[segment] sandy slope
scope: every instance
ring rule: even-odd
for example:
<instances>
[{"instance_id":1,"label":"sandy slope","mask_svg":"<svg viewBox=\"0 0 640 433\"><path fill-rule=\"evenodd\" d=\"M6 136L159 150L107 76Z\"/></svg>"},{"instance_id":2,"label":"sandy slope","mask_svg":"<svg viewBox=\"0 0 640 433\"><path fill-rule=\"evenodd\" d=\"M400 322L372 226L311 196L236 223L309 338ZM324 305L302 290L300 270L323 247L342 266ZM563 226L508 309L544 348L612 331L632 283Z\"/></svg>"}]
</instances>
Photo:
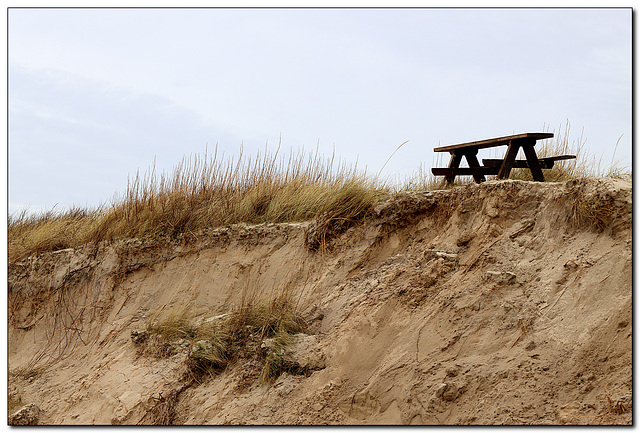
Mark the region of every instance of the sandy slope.
<instances>
[{"instance_id":1,"label":"sandy slope","mask_svg":"<svg viewBox=\"0 0 640 433\"><path fill-rule=\"evenodd\" d=\"M314 230L314 223L233 227L209 231L187 242L131 241L45 254L9 267L9 401L36 404L40 410L39 424L131 424L151 422L150 409L171 396L173 423L181 424L630 424L632 420L632 286L631 181L589 178L560 184L508 181L458 187L453 190L403 194L378 205L372 218L334 238L326 251L311 251L304 241ZM264 296L284 288L294 290L309 321L309 336L301 336L317 366L306 375L282 374L272 386L259 384L256 360L242 359L203 383L185 387L180 378L188 347L163 360L137 355L130 331L144 328L153 312L175 310L188 304L193 321L223 314L246 298Z\"/></svg>"}]
</instances>

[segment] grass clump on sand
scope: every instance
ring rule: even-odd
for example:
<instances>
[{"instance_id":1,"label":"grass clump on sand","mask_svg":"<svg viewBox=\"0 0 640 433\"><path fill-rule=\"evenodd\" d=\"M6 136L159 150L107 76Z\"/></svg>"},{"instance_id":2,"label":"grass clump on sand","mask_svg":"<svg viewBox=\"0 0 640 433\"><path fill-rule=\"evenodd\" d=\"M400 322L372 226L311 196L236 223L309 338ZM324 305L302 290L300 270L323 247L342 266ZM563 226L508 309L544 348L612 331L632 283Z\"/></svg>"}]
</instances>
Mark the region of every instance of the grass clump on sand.
<instances>
[{"instance_id":1,"label":"grass clump on sand","mask_svg":"<svg viewBox=\"0 0 640 433\"><path fill-rule=\"evenodd\" d=\"M296 368L290 362L286 363L286 346L292 341L293 335L306 331L307 327L306 322L289 294L281 293L271 299L243 304L229 312L195 324L188 319L188 307L173 311L162 317L159 312L150 322L140 339L140 332L133 332L134 342L140 345L140 354L156 357L169 357L181 351L186 351L186 379L196 381L220 371L239 359L251 359L259 361L263 366L260 376L261 382L269 382L283 372ZM270 350L264 351L263 344L267 339L271 340Z\"/></svg>"},{"instance_id":2,"label":"grass clump on sand","mask_svg":"<svg viewBox=\"0 0 640 433\"><path fill-rule=\"evenodd\" d=\"M277 151L245 158L242 154L236 159L223 160L216 154L184 158L171 174L156 174L154 167L143 175L138 174L130 179L124 197L114 199L112 204L92 210L74 208L64 212L51 211L37 215L22 213L8 218L9 263L40 253L109 240L150 236L174 236L196 232L204 228L219 227L237 223L259 224L310 220L323 213L333 219L354 220L363 217L381 195L388 193L388 189L375 179L358 170L317 153L292 152L286 157Z\"/></svg>"},{"instance_id":3,"label":"grass clump on sand","mask_svg":"<svg viewBox=\"0 0 640 433\"><path fill-rule=\"evenodd\" d=\"M272 349L278 340L279 347L285 352L287 343L292 341L293 335L306 330L306 322L298 311L290 293L284 291L270 299L255 302L244 300L240 306L226 313L195 323L189 318L190 306L178 307L164 315L161 310L152 316L145 330L132 332L132 341L138 346L138 355L162 358L182 353L184 370L179 383L175 388L160 393L159 397L152 397L154 403L146 411L139 424L166 425L174 424L178 418L177 406L182 392L192 386L200 383L222 371L229 365L241 360L254 361L262 365L262 370L254 375L262 383L268 383L292 366L282 363L275 363L271 351L263 351L263 341L273 338Z\"/></svg>"}]
</instances>

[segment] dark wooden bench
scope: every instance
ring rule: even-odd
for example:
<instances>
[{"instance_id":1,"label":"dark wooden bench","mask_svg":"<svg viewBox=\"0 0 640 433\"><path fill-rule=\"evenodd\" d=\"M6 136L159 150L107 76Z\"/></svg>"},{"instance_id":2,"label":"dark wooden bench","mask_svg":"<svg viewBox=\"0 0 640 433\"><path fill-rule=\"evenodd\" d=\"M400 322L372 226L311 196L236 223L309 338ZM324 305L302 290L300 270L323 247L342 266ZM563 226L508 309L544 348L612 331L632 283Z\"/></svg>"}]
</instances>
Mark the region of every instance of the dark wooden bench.
<instances>
[{"instance_id":1,"label":"dark wooden bench","mask_svg":"<svg viewBox=\"0 0 640 433\"><path fill-rule=\"evenodd\" d=\"M539 164L541 169L549 169L553 168L556 161L563 160L574 159L577 157L574 155L562 155L560 156L538 158ZM504 159L482 159L482 162L485 167L500 167ZM515 160L511 168L529 168L528 162L525 160Z\"/></svg>"},{"instance_id":2,"label":"dark wooden bench","mask_svg":"<svg viewBox=\"0 0 640 433\"><path fill-rule=\"evenodd\" d=\"M544 176L541 170L553 167L555 161L574 158L574 155L566 155L543 158L537 158L534 147L538 139L552 138L554 133L525 133L478 141L445 146L435 148L434 152L449 152L451 156L448 168L432 168L432 173L437 176L444 176L447 183L453 183L457 175L471 175L477 183L484 182L487 175L495 175L500 179L507 179L512 168L529 168L535 181L544 181ZM507 145L507 150L503 159L482 159L483 165L479 163L477 156L478 150L488 148L497 147ZM524 151L526 160L515 160L520 148ZM463 157L467 160L469 167L459 167Z\"/></svg>"}]
</instances>

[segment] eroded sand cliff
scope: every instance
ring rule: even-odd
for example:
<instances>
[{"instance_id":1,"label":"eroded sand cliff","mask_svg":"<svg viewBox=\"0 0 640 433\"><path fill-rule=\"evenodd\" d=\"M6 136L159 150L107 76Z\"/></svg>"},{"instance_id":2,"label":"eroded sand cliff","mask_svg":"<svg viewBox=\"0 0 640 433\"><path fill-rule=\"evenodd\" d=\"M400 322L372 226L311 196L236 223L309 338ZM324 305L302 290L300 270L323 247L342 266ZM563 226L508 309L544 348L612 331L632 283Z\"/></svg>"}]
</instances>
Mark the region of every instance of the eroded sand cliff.
<instances>
[{"instance_id":1,"label":"eroded sand cliff","mask_svg":"<svg viewBox=\"0 0 640 433\"><path fill-rule=\"evenodd\" d=\"M317 222L228 227L171 240L129 240L43 254L9 266L9 401L17 408L30 402L38 408L38 424L151 424L160 404L173 424L630 424L632 420L632 189L630 180L586 179L559 183L494 181L442 191L400 194L379 204L371 218L327 239L324 248L312 248ZM304 356L313 358L313 368L281 374L272 384L261 383L255 357L242 356L211 377L185 386L183 372L189 344L178 344L168 357L141 356L131 331L144 329L155 313L187 307L194 323L225 314L241 303L284 290L293 294L308 323L307 333L299 336Z\"/></svg>"}]
</instances>

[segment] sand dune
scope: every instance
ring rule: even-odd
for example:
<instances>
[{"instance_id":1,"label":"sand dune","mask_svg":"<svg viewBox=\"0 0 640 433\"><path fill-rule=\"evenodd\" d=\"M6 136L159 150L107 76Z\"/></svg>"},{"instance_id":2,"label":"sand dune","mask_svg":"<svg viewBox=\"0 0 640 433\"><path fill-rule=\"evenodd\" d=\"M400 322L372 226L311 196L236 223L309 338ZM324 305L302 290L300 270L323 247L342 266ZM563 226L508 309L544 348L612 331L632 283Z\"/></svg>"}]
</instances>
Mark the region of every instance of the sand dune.
<instances>
[{"instance_id":1,"label":"sand dune","mask_svg":"<svg viewBox=\"0 0 640 433\"><path fill-rule=\"evenodd\" d=\"M613 424L632 424L632 186L630 180L585 179L559 183L493 181L431 192L399 194L377 205L374 216L361 224L333 232L318 249L317 222L237 226L205 231L187 239L126 240L43 254L9 266L9 414L36 406L37 414L12 420L42 424L145 424L169 420L174 424ZM144 330L155 316L185 308L192 323L218 320L241 304L265 298L279 292L288 292L307 321L307 332L297 335L289 353L298 367L282 373L270 384L259 379L268 345L259 341L214 375L188 384L184 379L185 361L193 347L189 340L170 341L172 349L165 357L146 356L132 339L132 331Z\"/></svg>"}]
</instances>

